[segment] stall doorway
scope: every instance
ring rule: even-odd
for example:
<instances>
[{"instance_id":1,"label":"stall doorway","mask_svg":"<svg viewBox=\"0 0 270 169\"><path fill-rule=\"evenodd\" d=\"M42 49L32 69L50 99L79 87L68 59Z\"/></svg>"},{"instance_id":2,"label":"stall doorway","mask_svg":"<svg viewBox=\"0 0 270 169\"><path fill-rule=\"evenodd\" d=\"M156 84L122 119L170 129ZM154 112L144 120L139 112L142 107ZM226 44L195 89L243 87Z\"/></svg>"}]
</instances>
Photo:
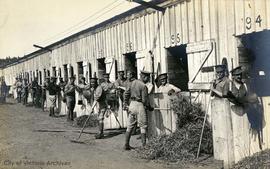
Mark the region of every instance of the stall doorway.
<instances>
[{"instance_id":1,"label":"stall doorway","mask_svg":"<svg viewBox=\"0 0 270 169\"><path fill-rule=\"evenodd\" d=\"M64 75L64 81L67 82L68 80L68 71L67 64L65 64L64 66L63 64L63 69L64 73L63 71Z\"/></svg>"},{"instance_id":2,"label":"stall doorway","mask_svg":"<svg viewBox=\"0 0 270 169\"><path fill-rule=\"evenodd\" d=\"M101 59L97 59L98 65L98 73L99 83L102 83L103 81L103 74L107 73L106 72L106 69L105 58L99 58Z\"/></svg>"},{"instance_id":3,"label":"stall doorway","mask_svg":"<svg viewBox=\"0 0 270 169\"><path fill-rule=\"evenodd\" d=\"M182 90L183 91L188 91L188 84L189 80L188 73L188 63L186 49L186 45L183 45L175 47L167 48L167 57L168 77L168 82L176 86Z\"/></svg>"},{"instance_id":4,"label":"stall doorway","mask_svg":"<svg viewBox=\"0 0 270 169\"><path fill-rule=\"evenodd\" d=\"M270 47L270 31L263 31L261 32L248 34L240 37L240 43L238 44L239 64L241 66L245 69L245 72L244 77L251 90L261 97L269 97L270 95L270 87L269 89L270 81L270 59L269 55L270 51L269 45Z\"/></svg>"},{"instance_id":5,"label":"stall doorway","mask_svg":"<svg viewBox=\"0 0 270 169\"><path fill-rule=\"evenodd\" d=\"M138 72L137 67L136 52L134 52L130 53L124 54L124 61L125 63L124 64L126 72L128 70L135 72L136 80L137 78L137 70Z\"/></svg>"},{"instance_id":6,"label":"stall doorway","mask_svg":"<svg viewBox=\"0 0 270 169\"><path fill-rule=\"evenodd\" d=\"M82 76L84 75L83 66L83 62L77 62L78 73L77 71L78 75L79 76L77 77Z\"/></svg>"}]
</instances>

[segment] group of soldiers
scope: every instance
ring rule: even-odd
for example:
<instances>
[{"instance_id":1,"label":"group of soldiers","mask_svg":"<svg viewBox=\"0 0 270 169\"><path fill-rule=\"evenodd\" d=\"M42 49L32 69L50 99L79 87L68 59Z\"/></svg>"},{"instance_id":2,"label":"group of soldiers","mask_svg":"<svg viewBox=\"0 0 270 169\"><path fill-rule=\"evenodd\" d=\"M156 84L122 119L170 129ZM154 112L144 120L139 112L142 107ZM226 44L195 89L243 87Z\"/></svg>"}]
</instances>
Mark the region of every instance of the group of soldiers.
<instances>
[{"instance_id":1,"label":"group of soldiers","mask_svg":"<svg viewBox=\"0 0 270 169\"><path fill-rule=\"evenodd\" d=\"M83 76L78 76L78 84L75 84L76 77L72 75L66 83L61 77L57 83L57 77L47 77L42 86L38 84L37 77L30 83L28 83L27 79L16 78L16 82L15 84L18 102L22 102L27 105L28 92L31 90L34 105L44 107L45 99L47 102L47 106L49 109L49 115L53 117L55 115L57 96L59 101L65 103L68 111L67 116L68 121L74 121L74 110L77 100L79 105L82 100L86 99L91 108L87 110L91 113L95 110L98 114L99 128L99 132L95 135L96 139L100 139L104 137L103 131L104 129L104 120L106 112L113 109L114 112L120 100L122 104L123 110L127 111L128 117L127 124L127 128L125 136L125 140L124 149L127 150L133 149L129 144L132 133L137 127L140 127L142 145L146 145L146 133L148 124L147 117L147 111L154 111L154 106L151 102L150 96L153 91L155 84L151 82L151 72L142 70L140 73L140 78L136 80L136 72L127 69L126 76L124 71L118 71L118 78L114 83L110 82L108 73L103 74L103 78L99 79L95 77L91 77L87 85ZM158 76L155 82L159 84L157 91L161 93L171 94L180 92L182 90L167 82L168 75L165 73ZM76 90L78 94L76 99Z\"/></svg>"}]
</instances>

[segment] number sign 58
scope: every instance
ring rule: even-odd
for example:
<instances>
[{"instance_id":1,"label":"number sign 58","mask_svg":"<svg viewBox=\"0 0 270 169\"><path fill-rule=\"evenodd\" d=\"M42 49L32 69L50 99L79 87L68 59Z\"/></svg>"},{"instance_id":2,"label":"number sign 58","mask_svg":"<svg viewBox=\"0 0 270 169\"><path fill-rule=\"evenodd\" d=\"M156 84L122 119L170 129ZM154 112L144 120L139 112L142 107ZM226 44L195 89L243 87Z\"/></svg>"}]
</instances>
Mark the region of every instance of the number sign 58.
<instances>
[{"instance_id":1,"label":"number sign 58","mask_svg":"<svg viewBox=\"0 0 270 169\"><path fill-rule=\"evenodd\" d=\"M246 29L248 29L248 30L252 28L252 22L253 22L251 18L252 17L246 17L245 21L246 23ZM258 24L259 27L261 27L262 20L260 15L258 15L255 20L255 24Z\"/></svg>"}]
</instances>

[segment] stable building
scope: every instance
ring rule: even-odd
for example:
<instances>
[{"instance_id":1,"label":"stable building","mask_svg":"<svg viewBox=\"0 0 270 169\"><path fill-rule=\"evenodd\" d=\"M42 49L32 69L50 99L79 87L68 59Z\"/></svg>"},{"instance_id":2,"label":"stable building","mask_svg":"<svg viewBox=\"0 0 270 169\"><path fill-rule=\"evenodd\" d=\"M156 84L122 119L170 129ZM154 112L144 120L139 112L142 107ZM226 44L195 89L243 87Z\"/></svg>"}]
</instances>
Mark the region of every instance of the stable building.
<instances>
[{"instance_id":1,"label":"stable building","mask_svg":"<svg viewBox=\"0 0 270 169\"><path fill-rule=\"evenodd\" d=\"M269 107L270 103L269 90L270 68L268 63L270 50L270 0L264 0L162 0L154 1L159 7L164 8L164 12L142 6L137 7L90 28L80 32L47 46L51 51L41 50L28 54L17 62L10 64L3 68L3 73L8 84L13 85L16 75L32 79L38 76L40 85L46 76L57 76L66 79L72 75L84 75L89 82L89 77L96 75L100 79L103 73L110 73L110 80L115 82L118 70L133 69L139 74L140 70L148 70L155 74L168 73L170 82L184 91L190 93L191 98L198 96L198 100L210 116L215 109L206 107L209 100L209 91L210 83L214 78L214 72L202 73L201 68L207 66L212 66L227 62L229 70L240 65L244 67L249 74L247 82L253 92L258 94L263 108L260 115L256 114L241 116L232 113L229 107L227 111L231 116L232 126L229 130L234 135L232 140L222 140L230 150L218 150L223 152L215 152L215 154L223 154L215 157L226 161L230 164L250 155L263 149L270 148L270 112ZM152 135L156 135L173 132L176 128L176 118L169 105L168 96L158 100L159 110L153 111L149 116L150 123L149 130ZM118 124L112 115L105 120L105 128L117 128ZM122 126L126 126L127 113L121 110L117 115ZM259 135L263 136L263 140L259 147ZM257 125L262 127L256 130ZM217 120L209 118L209 120Z\"/></svg>"}]
</instances>

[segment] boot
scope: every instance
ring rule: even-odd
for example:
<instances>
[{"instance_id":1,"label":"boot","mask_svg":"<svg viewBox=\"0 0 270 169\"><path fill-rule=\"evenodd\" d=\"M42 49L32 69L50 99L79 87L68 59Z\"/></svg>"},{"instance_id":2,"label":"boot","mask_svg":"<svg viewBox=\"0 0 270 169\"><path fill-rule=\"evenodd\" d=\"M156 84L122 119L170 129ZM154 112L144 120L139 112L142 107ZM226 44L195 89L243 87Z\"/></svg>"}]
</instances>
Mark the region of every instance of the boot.
<instances>
[{"instance_id":1,"label":"boot","mask_svg":"<svg viewBox=\"0 0 270 169\"><path fill-rule=\"evenodd\" d=\"M130 150L134 148L129 145L129 144L132 133L133 132L126 132L125 137L125 141L124 150ZM132 130L131 129L131 131L132 131Z\"/></svg>"},{"instance_id":2,"label":"boot","mask_svg":"<svg viewBox=\"0 0 270 169\"><path fill-rule=\"evenodd\" d=\"M52 108L52 115L50 116L55 117L54 108Z\"/></svg>"},{"instance_id":3,"label":"boot","mask_svg":"<svg viewBox=\"0 0 270 169\"><path fill-rule=\"evenodd\" d=\"M49 112L49 116L52 116L52 108L50 106Z\"/></svg>"},{"instance_id":4,"label":"boot","mask_svg":"<svg viewBox=\"0 0 270 169\"><path fill-rule=\"evenodd\" d=\"M99 132L100 133L96 134L95 138L98 139L102 139L104 137L103 133L104 123L99 123Z\"/></svg>"},{"instance_id":5,"label":"boot","mask_svg":"<svg viewBox=\"0 0 270 169\"><path fill-rule=\"evenodd\" d=\"M145 133L141 133L142 146L144 147L146 144L146 134Z\"/></svg>"}]
</instances>

